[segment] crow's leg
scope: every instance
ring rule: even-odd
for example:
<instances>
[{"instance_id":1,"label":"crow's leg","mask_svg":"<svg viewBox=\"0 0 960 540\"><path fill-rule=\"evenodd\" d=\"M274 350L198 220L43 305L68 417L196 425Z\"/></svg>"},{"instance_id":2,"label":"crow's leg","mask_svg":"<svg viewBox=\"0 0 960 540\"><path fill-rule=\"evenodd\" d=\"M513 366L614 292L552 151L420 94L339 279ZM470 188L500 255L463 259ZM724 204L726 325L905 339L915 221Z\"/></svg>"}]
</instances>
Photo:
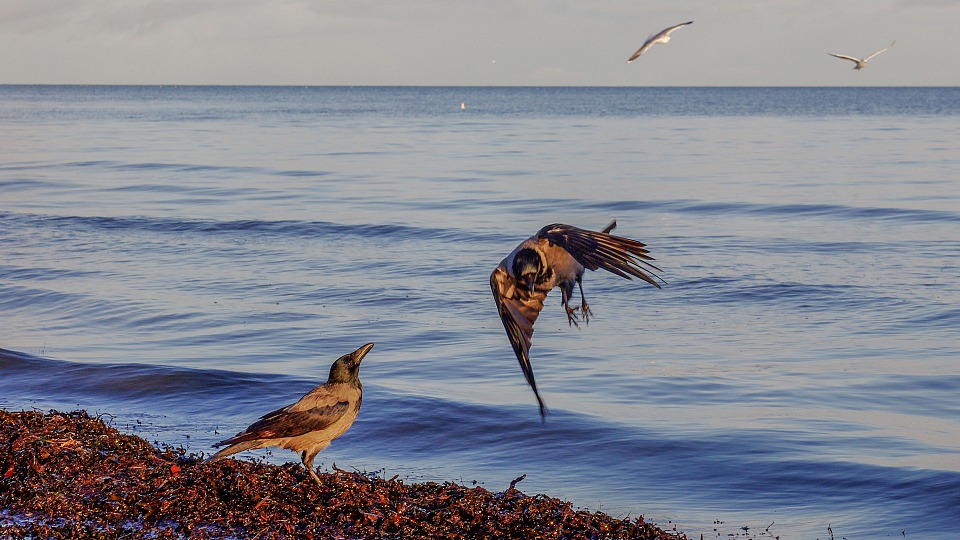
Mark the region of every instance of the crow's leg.
<instances>
[{"instance_id":1,"label":"crow's leg","mask_svg":"<svg viewBox=\"0 0 960 540\"><path fill-rule=\"evenodd\" d=\"M589 318L592 314L592 313L583 293L582 282L582 275L577 277L576 281L578 285L580 292L582 301L580 311L583 319L585 323L589 323Z\"/></svg>"},{"instance_id":2,"label":"crow's leg","mask_svg":"<svg viewBox=\"0 0 960 540\"><path fill-rule=\"evenodd\" d=\"M570 302L573 292L572 283L560 283L559 286L561 290L562 298L562 304L566 312L568 319L568 324L571 326L575 326L579 327L578 320L576 313L576 309L570 306Z\"/></svg>"},{"instance_id":3,"label":"crow's leg","mask_svg":"<svg viewBox=\"0 0 960 540\"><path fill-rule=\"evenodd\" d=\"M307 471L317 484L322 487L320 479L314 469L314 459L320 449L314 450L304 450L301 454L302 462Z\"/></svg>"}]
</instances>

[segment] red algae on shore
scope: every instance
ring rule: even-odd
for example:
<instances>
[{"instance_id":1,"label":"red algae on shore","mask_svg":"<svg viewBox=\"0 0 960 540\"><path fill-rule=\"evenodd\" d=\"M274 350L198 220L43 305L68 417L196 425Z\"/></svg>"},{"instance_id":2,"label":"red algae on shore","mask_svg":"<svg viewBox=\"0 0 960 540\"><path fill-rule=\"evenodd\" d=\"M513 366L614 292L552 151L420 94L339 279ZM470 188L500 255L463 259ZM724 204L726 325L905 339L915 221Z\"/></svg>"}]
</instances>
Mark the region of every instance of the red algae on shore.
<instances>
[{"instance_id":1,"label":"red algae on shore","mask_svg":"<svg viewBox=\"0 0 960 540\"><path fill-rule=\"evenodd\" d=\"M341 470L320 475L320 487L297 464L273 465L231 459L200 468L198 457L170 447L162 451L140 437L124 434L82 411L67 413L9 412L0 409L0 538L211 538L335 538L350 539L387 538L596 539L607 538L671 540L684 539L638 519L617 519L602 513L573 509L570 503L541 495L528 497L513 486L498 494L480 487L469 488L453 483L407 484L400 480Z\"/></svg>"}]
</instances>

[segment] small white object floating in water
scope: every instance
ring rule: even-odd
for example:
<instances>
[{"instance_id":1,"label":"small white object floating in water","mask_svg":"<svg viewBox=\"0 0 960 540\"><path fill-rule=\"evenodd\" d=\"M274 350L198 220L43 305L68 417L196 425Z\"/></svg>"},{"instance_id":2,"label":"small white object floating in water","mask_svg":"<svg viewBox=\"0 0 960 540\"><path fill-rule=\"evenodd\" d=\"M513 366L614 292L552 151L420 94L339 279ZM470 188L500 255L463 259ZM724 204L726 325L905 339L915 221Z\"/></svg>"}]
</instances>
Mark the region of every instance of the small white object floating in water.
<instances>
[{"instance_id":1,"label":"small white object floating in water","mask_svg":"<svg viewBox=\"0 0 960 540\"><path fill-rule=\"evenodd\" d=\"M846 55L831 53L826 53L829 55L834 57L851 61L855 63L854 69L859 71L864 68L869 60L887 50L897 42L894 40L888 47L880 50L862 59Z\"/></svg>"},{"instance_id":2,"label":"small white object floating in water","mask_svg":"<svg viewBox=\"0 0 960 540\"><path fill-rule=\"evenodd\" d=\"M461 102L460 107L461 110L465 110L466 108L465 102Z\"/></svg>"}]
</instances>

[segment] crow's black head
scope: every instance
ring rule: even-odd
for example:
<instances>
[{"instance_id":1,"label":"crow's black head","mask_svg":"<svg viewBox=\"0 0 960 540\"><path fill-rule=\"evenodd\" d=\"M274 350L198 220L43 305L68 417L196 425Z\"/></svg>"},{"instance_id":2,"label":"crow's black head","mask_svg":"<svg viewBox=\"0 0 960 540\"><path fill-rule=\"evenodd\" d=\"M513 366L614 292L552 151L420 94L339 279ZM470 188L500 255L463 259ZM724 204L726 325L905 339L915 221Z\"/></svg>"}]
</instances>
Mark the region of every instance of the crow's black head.
<instances>
[{"instance_id":1,"label":"crow's black head","mask_svg":"<svg viewBox=\"0 0 960 540\"><path fill-rule=\"evenodd\" d=\"M530 248L525 248L518 251L513 259L512 270L515 277L518 281L526 285L528 290L533 291L536 282L543 270L543 262L538 252Z\"/></svg>"},{"instance_id":2,"label":"crow's black head","mask_svg":"<svg viewBox=\"0 0 960 540\"><path fill-rule=\"evenodd\" d=\"M374 343L368 343L351 353L343 356L336 360L331 367L327 383L350 383L359 386L359 379L358 374L361 361L374 345Z\"/></svg>"}]
</instances>

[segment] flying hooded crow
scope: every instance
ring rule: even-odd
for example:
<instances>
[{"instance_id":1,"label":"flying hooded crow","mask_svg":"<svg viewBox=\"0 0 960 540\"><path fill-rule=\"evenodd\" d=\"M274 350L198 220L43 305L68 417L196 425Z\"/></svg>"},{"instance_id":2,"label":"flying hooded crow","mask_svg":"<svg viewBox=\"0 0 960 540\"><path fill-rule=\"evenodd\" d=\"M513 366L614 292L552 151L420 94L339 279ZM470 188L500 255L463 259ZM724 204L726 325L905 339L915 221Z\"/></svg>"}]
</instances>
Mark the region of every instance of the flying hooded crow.
<instances>
[{"instance_id":1,"label":"flying hooded crow","mask_svg":"<svg viewBox=\"0 0 960 540\"><path fill-rule=\"evenodd\" d=\"M566 311L569 325L578 325L577 309L584 322L588 322L591 311L583 294L582 279L585 269L596 270L600 268L628 279L639 278L659 288L658 277L652 270L661 270L647 261L653 260L642 242L608 234L616 225L615 221L602 231L598 232L561 224L548 225L518 246L502 261L490 276L490 284L500 317L527 381L534 392L540 408L541 418L545 420L546 408L538 392L529 356L534 323L543 307L546 296L555 286L559 287L562 295L561 302ZM570 305L574 283L580 288L581 304L578 309Z\"/></svg>"}]
</instances>

